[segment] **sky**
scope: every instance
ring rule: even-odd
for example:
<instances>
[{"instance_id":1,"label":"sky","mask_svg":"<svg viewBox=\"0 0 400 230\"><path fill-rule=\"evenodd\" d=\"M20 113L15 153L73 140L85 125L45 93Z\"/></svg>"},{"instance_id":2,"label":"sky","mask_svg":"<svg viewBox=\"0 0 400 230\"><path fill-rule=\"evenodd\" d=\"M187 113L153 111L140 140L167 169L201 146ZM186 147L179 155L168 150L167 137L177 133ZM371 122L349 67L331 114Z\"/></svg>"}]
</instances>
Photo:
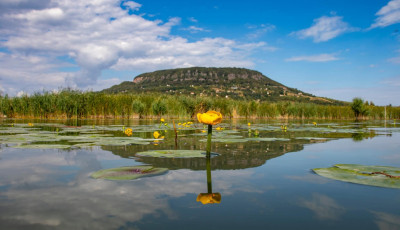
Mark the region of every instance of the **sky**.
<instances>
[{"instance_id":1,"label":"sky","mask_svg":"<svg viewBox=\"0 0 400 230\"><path fill-rule=\"evenodd\" d=\"M256 70L268 77L287 86L320 96L346 101L350 101L356 96L379 105L400 105L400 0L309 0L305 1L291 0L282 1L252 0L246 2L233 0L201 0L181 1L149 0L124 1L116 0L87 0L83 1L65 0L0 0L0 91L2 95L18 96L37 92L57 90L68 87L77 89L97 91L125 81L130 81L139 74L164 69L198 66L209 67L241 67Z\"/></svg>"}]
</instances>

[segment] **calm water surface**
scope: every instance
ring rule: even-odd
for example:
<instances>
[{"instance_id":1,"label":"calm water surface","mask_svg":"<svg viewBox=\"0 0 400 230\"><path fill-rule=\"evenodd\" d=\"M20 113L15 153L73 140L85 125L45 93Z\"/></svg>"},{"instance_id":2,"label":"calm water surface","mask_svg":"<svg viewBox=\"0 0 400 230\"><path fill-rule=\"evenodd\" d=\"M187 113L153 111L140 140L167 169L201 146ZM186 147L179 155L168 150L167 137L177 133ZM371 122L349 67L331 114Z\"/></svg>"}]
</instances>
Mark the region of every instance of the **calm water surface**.
<instances>
[{"instance_id":1,"label":"calm water surface","mask_svg":"<svg viewBox=\"0 0 400 230\"><path fill-rule=\"evenodd\" d=\"M311 169L331 166L340 163L393 166L400 167L400 126L392 121L388 123L378 122L361 123L320 121L316 127L309 123L258 121L252 121L250 135L246 121L234 121L222 124L227 130L238 130L237 135L245 137L254 136L254 130L259 130L259 137L276 137L290 139L286 140L235 143L213 142L212 151L220 154L211 159L212 177L212 190L221 194L221 203L204 205L196 200L198 193L207 193L206 162L205 158L172 159L135 156L136 152L155 149L205 149L204 137L191 134L201 133L201 129L181 129L176 147L172 129L167 130L165 140L144 145L115 146L111 145L63 149L25 149L13 148L16 144L0 142L0 222L0 229L235 229L400 229L400 189L392 189L353 184L324 178L313 173ZM146 177L131 181L115 181L90 178L91 173L104 169L145 164L170 169L167 173L152 177ZM160 126L149 121L113 121L112 124L129 127L148 126L148 132L134 132L134 136L151 138L152 132ZM27 122L4 120L0 127L10 129L10 123L28 124ZM43 126L37 124L33 130L55 131L51 125ZM105 133L122 136L122 131L102 131ZM327 128L347 131L325 132ZM287 124L286 133L279 128ZM11 133L1 133L0 138L5 136ZM85 121L91 126L92 121Z\"/></svg>"}]
</instances>

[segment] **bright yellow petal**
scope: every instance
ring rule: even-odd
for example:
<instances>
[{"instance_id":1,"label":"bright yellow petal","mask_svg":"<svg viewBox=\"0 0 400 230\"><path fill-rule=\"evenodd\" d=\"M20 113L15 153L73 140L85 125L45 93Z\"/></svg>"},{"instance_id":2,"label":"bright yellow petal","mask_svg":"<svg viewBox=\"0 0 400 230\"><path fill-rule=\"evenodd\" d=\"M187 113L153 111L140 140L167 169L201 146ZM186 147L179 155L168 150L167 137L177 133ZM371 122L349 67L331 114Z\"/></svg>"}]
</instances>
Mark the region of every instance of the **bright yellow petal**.
<instances>
[{"instance_id":1,"label":"bright yellow petal","mask_svg":"<svg viewBox=\"0 0 400 230\"><path fill-rule=\"evenodd\" d=\"M202 113L201 115L201 113L197 113L197 117L199 122L202 123L201 118Z\"/></svg>"},{"instance_id":2,"label":"bright yellow petal","mask_svg":"<svg viewBox=\"0 0 400 230\"><path fill-rule=\"evenodd\" d=\"M154 138L158 139L159 138L161 134L157 131L156 130L153 134Z\"/></svg>"}]
</instances>

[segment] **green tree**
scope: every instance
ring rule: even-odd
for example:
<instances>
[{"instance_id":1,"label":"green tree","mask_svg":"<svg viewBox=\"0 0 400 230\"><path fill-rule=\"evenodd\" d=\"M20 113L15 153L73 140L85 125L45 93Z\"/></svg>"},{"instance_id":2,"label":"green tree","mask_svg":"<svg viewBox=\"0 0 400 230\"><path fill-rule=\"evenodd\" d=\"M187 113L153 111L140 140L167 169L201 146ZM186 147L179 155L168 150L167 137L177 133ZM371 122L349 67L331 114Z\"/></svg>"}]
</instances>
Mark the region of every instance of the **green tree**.
<instances>
[{"instance_id":1,"label":"green tree","mask_svg":"<svg viewBox=\"0 0 400 230\"><path fill-rule=\"evenodd\" d=\"M144 103L142 103L139 99L138 101L137 99L132 102L132 110L133 112L138 114L139 116L139 118L142 118L143 116L143 112L144 114L145 107Z\"/></svg>"},{"instance_id":2,"label":"green tree","mask_svg":"<svg viewBox=\"0 0 400 230\"><path fill-rule=\"evenodd\" d=\"M152 110L154 115L160 116L166 114L167 110L167 106L165 101L161 99L158 100L152 103Z\"/></svg>"},{"instance_id":3,"label":"green tree","mask_svg":"<svg viewBox=\"0 0 400 230\"><path fill-rule=\"evenodd\" d=\"M355 98L354 98L351 104L351 107L353 111L356 118L357 120L360 116L364 116L368 115L368 107L367 107L365 102L361 98L357 97Z\"/></svg>"}]
</instances>

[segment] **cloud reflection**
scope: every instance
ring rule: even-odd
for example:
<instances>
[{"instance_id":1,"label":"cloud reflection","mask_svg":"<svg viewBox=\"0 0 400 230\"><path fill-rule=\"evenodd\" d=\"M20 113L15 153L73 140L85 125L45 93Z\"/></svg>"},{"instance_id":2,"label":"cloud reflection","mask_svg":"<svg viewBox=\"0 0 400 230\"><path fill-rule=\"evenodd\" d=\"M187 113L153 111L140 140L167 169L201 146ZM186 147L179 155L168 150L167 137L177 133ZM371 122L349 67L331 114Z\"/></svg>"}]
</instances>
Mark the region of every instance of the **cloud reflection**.
<instances>
[{"instance_id":1,"label":"cloud reflection","mask_svg":"<svg viewBox=\"0 0 400 230\"><path fill-rule=\"evenodd\" d=\"M341 215L346 211L343 207L336 203L336 201L329 197L321 194L316 193L315 192L310 200L305 199L301 199L299 203L300 206L307 208L314 212L316 218L323 220L335 220L339 219Z\"/></svg>"},{"instance_id":2,"label":"cloud reflection","mask_svg":"<svg viewBox=\"0 0 400 230\"><path fill-rule=\"evenodd\" d=\"M157 177L149 177L132 181L118 181L96 180L89 177L90 173L102 168L100 159L115 158L111 153L99 150L94 152L79 150L69 152L54 150L20 150L6 149L2 154L5 159L0 162L0 184L6 188L1 190L2 201L0 205L0 229L30 228L34 227L57 229L81 229L89 227L93 229L116 229L137 221L150 214L162 214L171 219L176 219L179 215L170 207L170 199L191 195L195 196L200 192L206 191L206 176L204 171L176 170ZM230 191L239 184L245 183L251 175L250 171L237 170L227 173L220 171L213 172L215 188L222 193ZM133 160L126 159L126 164L133 163ZM196 205L194 199L192 204L187 205Z\"/></svg>"},{"instance_id":3,"label":"cloud reflection","mask_svg":"<svg viewBox=\"0 0 400 230\"><path fill-rule=\"evenodd\" d=\"M376 219L375 222L380 230L385 230L400 229L400 216L396 215L389 214L384 212L378 212L372 211L372 212L375 216Z\"/></svg>"}]
</instances>

